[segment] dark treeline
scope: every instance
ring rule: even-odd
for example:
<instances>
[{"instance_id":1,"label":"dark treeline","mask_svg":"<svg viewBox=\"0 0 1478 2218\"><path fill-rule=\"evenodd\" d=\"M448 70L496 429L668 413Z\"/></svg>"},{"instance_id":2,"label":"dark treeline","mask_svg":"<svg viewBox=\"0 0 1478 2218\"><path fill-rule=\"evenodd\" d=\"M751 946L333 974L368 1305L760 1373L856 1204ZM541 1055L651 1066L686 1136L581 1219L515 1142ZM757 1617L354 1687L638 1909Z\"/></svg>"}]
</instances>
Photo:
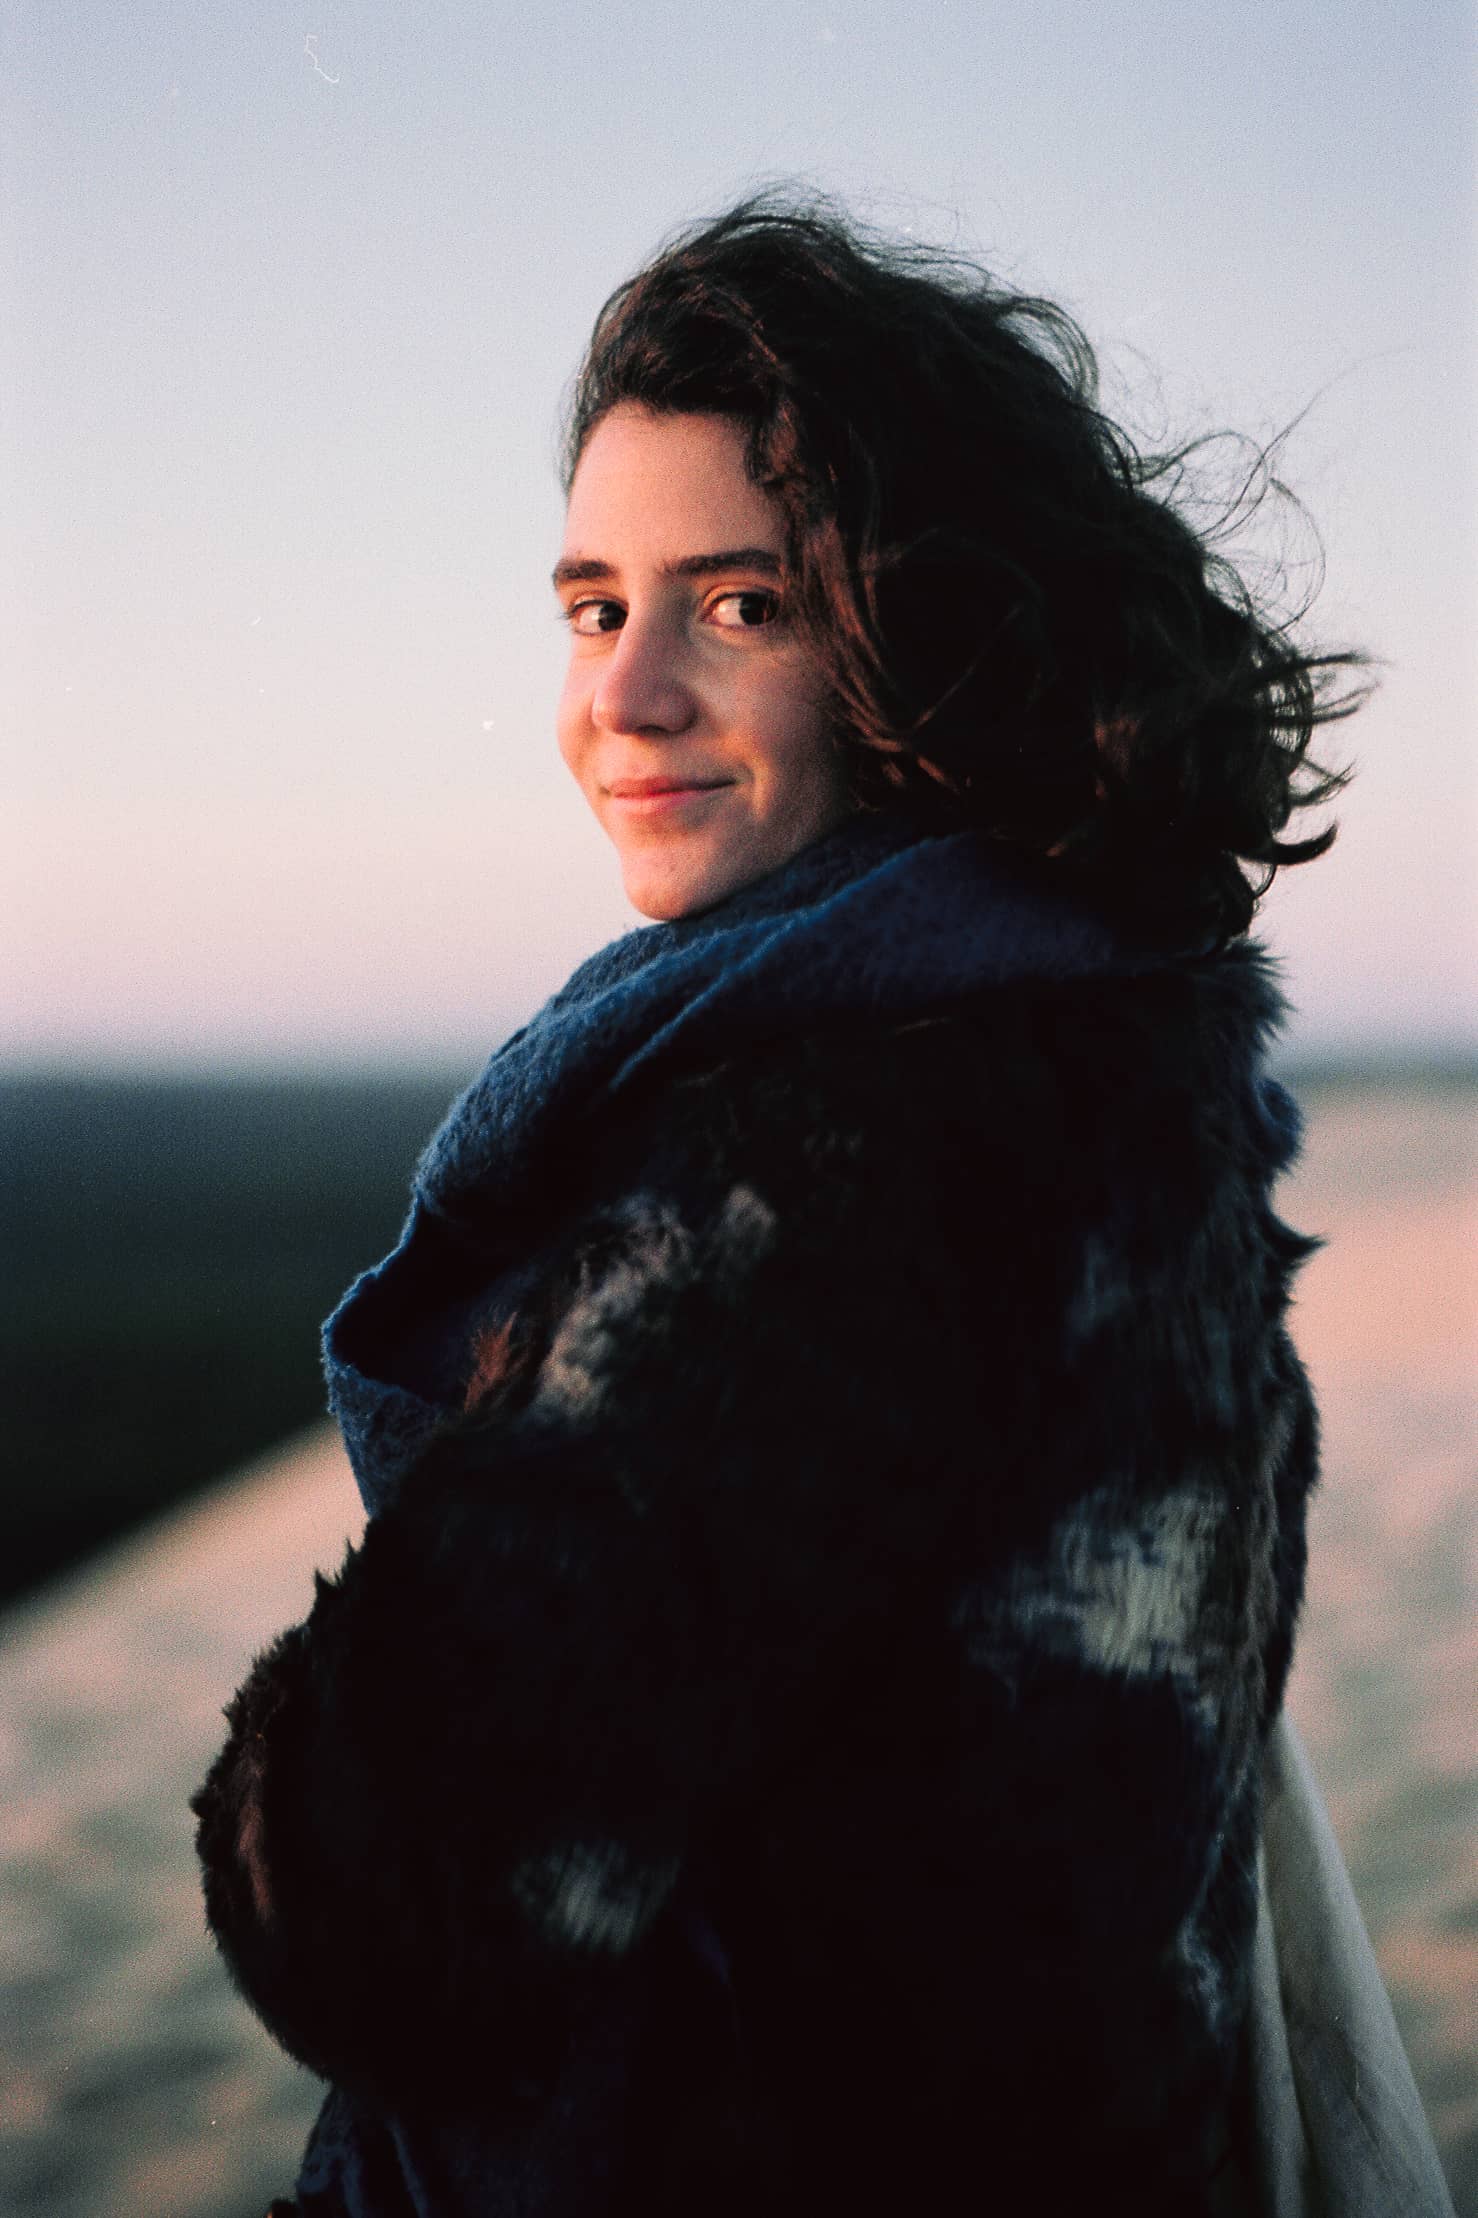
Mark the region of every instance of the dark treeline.
<instances>
[{"instance_id":1,"label":"dark treeline","mask_svg":"<svg viewBox=\"0 0 1478 2218\"><path fill-rule=\"evenodd\" d=\"M466 1073L387 1079L153 1081L22 1078L0 1083L0 1345L4 1346L6 1484L0 1492L0 1601L20 1594L323 1412L316 1327L350 1278L392 1244L402 1220L413 1160Z\"/></svg>"}]
</instances>

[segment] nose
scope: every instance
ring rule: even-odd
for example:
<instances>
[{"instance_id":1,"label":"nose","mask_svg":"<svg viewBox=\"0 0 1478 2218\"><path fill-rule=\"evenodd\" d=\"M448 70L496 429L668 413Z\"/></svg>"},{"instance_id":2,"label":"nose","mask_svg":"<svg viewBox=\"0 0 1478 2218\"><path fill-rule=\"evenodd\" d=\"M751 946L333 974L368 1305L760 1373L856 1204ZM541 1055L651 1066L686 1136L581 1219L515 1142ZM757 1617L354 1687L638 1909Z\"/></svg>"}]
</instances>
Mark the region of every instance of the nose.
<instances>
[{"instance_id":1,"label":"nose","mask_svg":"<svg viewBox=\"0 0 1478 2218\"><path fill-rule=\"evenodd\" d=\"M661 735L686 730L696 714L696 700L686 674L683 644L674 627L656 619L644 620L629 613L612 652L606 660L591 698L590 714L596 727L617 734Z\"/></svg>"}]
</instances>

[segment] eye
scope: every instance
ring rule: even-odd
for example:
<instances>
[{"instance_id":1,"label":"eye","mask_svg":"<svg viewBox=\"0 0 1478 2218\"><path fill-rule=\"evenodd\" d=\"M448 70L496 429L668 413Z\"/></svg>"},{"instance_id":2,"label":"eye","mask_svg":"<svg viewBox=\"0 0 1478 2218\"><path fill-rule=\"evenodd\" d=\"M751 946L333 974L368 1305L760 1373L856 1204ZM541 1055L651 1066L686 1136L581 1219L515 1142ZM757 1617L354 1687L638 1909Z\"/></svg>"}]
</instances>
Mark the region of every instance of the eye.
<instances>
[{"instance_id":1,"label":"eye","mask_svg":"<svg viewBox=\"0 0 1478 2218\"><path fill-rule=\"evenodd\" d=\"M624 621L624 610L618 602L593 598L576 601L561 609L559 618L575 633L581 636L594 636L619 629Z\"/></svg>"},{"instance_id":2,"label":"eye","mask_svg":"<svg viewBox=\"0 0 1478 2218\"><path fill-rule=\"evenodd\" d=\"M709 606L708 615L721 628L757 628L776 621L780 612L780 598L777 593L763 589L750 588L719 594Z\"/></svg>"}]
</instances>

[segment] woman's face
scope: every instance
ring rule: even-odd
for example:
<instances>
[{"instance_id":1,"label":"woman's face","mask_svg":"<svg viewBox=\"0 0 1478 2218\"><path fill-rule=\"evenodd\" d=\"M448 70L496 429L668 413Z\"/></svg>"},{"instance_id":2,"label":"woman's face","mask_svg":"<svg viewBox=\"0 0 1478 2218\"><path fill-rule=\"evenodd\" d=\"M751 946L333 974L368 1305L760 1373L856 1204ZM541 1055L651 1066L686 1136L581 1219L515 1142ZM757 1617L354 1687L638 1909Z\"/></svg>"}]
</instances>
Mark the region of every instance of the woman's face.
<instances>
[{"instance_id":1,"label":"woman's face","mask_svg":"<svg viewBox=\"0 0 1478 2218\"><path fill-rule=\"evenodd\" d=\"M667 920L703 910L776 868L851 811L840 759L829 739L816 664L792 634L780 596L783 523L778 507L746 474L742 432L725 416L657 413L624 403L605 415L587 441L572 481L563 550L553 578L571 633L570 662L556 720L562 755L620 856L627 897L647 917Z\"/></svg>"}]
</instances>

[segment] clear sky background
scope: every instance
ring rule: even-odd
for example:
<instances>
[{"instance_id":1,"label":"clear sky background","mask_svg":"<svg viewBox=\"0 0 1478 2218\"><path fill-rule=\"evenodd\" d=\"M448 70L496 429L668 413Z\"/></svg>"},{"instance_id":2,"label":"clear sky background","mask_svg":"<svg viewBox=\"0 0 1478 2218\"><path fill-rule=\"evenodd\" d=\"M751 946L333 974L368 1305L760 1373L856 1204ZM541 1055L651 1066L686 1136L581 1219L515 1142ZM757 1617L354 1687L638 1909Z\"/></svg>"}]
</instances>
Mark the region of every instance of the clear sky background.
<instances>
[{"instance_id":1,"label":"clear sky background","mask_svg":"<svg viewBox=\"0 0 1478 2218\"><path fill-rule=\"evenodd\" d=\"M819 184L883 225L975 249L998 274L1061 298L1104 351L1110 399L1151 435L1233 425L1265 438L1303 413L1284 457L1328 550L1317 630L1385 658L1380 699L1333 741L1360 761L1333 855L1280 881L1264 913L1299 1007L1296 1044L1356 1049L1473 1044L1478 862L1478 472L1475 468L1475 12L1460 0L1143 0L754 0L722 8L675 0L127 0L0 0L4 464L5 966L0 1054L11 1065L449 1060L470 1066L589 950L631 922L608 851L555 756L551 716L564 651L546 579L561 524L554 460L559 403L600 300L674 226L769 178Z\"/></svg>"}]
</instances>

